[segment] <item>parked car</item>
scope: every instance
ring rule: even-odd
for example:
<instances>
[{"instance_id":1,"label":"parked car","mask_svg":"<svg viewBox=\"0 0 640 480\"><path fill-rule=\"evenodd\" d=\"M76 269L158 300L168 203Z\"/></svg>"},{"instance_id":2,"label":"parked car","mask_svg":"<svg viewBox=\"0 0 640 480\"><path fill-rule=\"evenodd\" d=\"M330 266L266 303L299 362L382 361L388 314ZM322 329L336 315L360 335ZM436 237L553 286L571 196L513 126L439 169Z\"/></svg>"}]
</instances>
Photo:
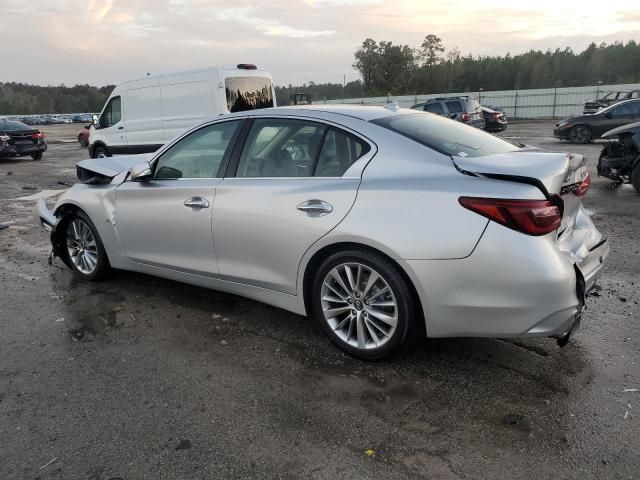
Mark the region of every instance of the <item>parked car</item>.
<instances>
[{"instance_id":1,"label":"parked car","mask_svg":"<svg viewBox=\"0 0 640 480\"><path fill-rule=\"evenodd\" d=\"M154 152L166 142L206 118L222 114L277 106L270 73L250 64L240 64L232 67L213 67L192 71L150 76L120 84L113 90L100 115L95 117L90 134L89 152L92 158L109 156L117 154Z\"/></svg>"},{"instance_id":2,"label":"parked car","mask_svg":"<svg viewBox=\"0 0 640 480\"><path fill-rule=\"evenodd\" d=\"M77 138L78 142L81 147L88 147L89 143L90 134L90 130L91 124L85 126L80 130L79 130L77 134Z\"/></svg>"},{"instance_id":3,"label":"parked car","mask_svg":"<svg viewBox=\"0 0 640 480\"><path fill-rule=\"evenodd\" d=\"M583 115L596 113L604 108L628 99L640 99L640 90L633 90L631 91L617 91L611 92L599 99L586 101L584 104Z\"/></svg>"},{"instance_id":4,"label":"parked car","mask_svg":"<svg viewBox=\"0 0 640 480\"><path fill-rule=\"evenodd\" d=\"M0 158L30 156L35 160L40 160L47 149L45 134L39 130L30 127L30 126L18 121L0 121Z\"/></svg>"},{"instance_id":5,"label":"parked car","mask_svg":"<svg viewBox=\"0 0 640 480\"><path fill-rule=\"evenodd\" d=\"M599 138L606 132L614 128L631 123L635 122L640 120L640 99L636 100L629 100L615 104L602 110L595 114L571 117L562 120L555 125L554 133L554 137L574 143L588 143L593 140Z\"/></svg>"},{"instance_id":6,"label":"parked car","mask_svg":"<svg viewBox=\"0 0 640 480\"><path fill-rule=\"evenodd\" d=\"M602 135L602 138L609 140L604 146L600 155L597 166L598 175L611 179L618 183L631 183L637 192L640 193L640 122L634 123L622 126L609 131Z\"/></svg>"},{"instance_id":7,"label":"parked car","mask_svg":"<svg viewBox=\"0 0 640 480\"><path fill-rule=\"evenodd\" d=\"M498 132L506 130L508 122L507 121L506 115L503 110L499 107L495 106L481 106L481 108L485 122L484 130L491 132Z\"/></svg>"},{"instance_id":8,"label":"parked car","mask_svg":"<svg viewBox=\"0 0 640 480\"><path fill-rule=\"evenodd\" d=\"M248 111L216 117L194 127L152 154L85 160L77 164L78 178L83 181L62 194L51 212L43 201L38 203L40 223L50 232L53 252L82 279L97 280L111 268L137 271L238 294L317 319L332 341L351 355L366 359L379 358L398 350L424 326L427 336L556 337L563 345L579 322L587 291L593 286L610 248L582 206L581 199L590 186L584 156L525 149L490 134L447 119L409 109L337 105L312 105Z\"/></svg>"},{"instance_id":9,"label":"parked car","mask_svg":"<svg viewBox=\"0 0 640 480\"><path fill-rule=\"evenodd\" d=\"M467 96L457 96L455 97L443 97L428 100L425 102L412 106L411 109L430 112L456 120L481 129L485 127L485 122L479 101L473 97Z\"/></svg>"}]
</instances>

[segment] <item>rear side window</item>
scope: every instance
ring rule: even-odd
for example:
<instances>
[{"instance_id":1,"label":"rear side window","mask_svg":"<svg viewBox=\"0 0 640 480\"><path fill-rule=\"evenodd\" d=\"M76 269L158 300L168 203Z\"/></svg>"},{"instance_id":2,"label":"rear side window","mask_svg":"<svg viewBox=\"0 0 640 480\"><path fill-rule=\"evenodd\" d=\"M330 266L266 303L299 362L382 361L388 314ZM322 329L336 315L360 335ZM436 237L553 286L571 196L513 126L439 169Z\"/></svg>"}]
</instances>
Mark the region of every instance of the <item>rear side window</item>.
<instances>
[{"instance_id":1,"label":"rear side window","mask_svg":"<svg viewBox=\"0 0 640 480\"><path fill-rule=\"evenodd\" d=\"M428 112L434 113L440 115L444 114L444 109L440 103L430 103L432 104L427 104L425 110Z\"/></svg>"},{"instance_id":2,"label":"rear side window","mask_svg":"<svg viewBox=\"0 0 640 480\"><path fill-rule=\"evenodd\" d=\"M225 87L228 111L232 113L263 108L274 107L273 103L272 84L270 79L254 77L230 77L225 80Z\"/></svg>"},{"instance_id":3,"label":"rear side window","mask_svg":"<svg viewBox=\"0 0 640 480\"><path fill-rule=\"evenodd\" d=\"M372 120L376 124L389 129L446 155L465 157L480 157L490 155L507 153L520 149L515 145L481 130L439 116L416 113L416 114L395 115Z\"/></svg>"},{"instance_id":4,"label":"rear side window","mask_svg":"<svg viewBox=\"0 0 640 480\"><path fill-rule=\"evenodd\" d=\"M457 101L447 101L446 104L447 108L449 111L449 113L459 113L463 112L463 108L461 102Z\"/></svg>"},{"instance_id":5,"label":"rear side window","mask_svg":"<svg viewBox=\"0 0 640 480\"><path fill-rule=\"evenodd\" d=\"M330 128L327 133L316 165L314 176L321 177L341 177L353 163L367 153L370 149L369 145L347 133L334 128Z\"/></svg>"}]
</instances>

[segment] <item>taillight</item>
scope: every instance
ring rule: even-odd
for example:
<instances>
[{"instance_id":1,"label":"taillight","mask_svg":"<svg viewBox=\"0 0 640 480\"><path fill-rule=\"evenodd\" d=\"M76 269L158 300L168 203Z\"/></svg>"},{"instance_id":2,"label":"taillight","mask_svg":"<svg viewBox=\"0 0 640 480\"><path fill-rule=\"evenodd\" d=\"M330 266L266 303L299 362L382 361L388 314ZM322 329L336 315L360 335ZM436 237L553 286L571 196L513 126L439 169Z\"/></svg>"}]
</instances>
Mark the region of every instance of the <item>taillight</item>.
<instances>
[{"instance_id":1,"label":"taillight","mask_svg":"<svg viewBox=\"0 0 640 480\"><path fill-rule=\"evenodd\" d=\"M509 228L529 235L538 236L547 234L554 231L560 226L562 218L562 209L558 204L548 200L530 200L470 197L459 197L459 203L464 207Z\"/></svg>"},{"instance_id":2,"label":"taillight","mask_svg":"<svg viewBox=\"0 0 640 480\"><path fill-rule=\"evenodd\" d=\"M41 139L45 138L45 134L43 132L37 131L32 134L32 139Z\"/></svg>"},{"instance_id":3,"label":"taillight","mask_svg":"<svg viewBox=\"0 0 640 480\"><path fill-rule=\"evenodd\" d=\"M590 186L590 175L591 174L587 173L583 180L578 184L574 187L573 193L577 196L582 196L586 194Z\"/></svg>"},{"instance_id":4,"label":"taillight","mask_svg":"<svg viewBox=\"0 0 640 480\"><path fill-rule=\"evenodd\" d=\"M464 112L461 116L463 122L467 122L470 121L471 117L468 113Z\"/></svg>"}]
</instances>

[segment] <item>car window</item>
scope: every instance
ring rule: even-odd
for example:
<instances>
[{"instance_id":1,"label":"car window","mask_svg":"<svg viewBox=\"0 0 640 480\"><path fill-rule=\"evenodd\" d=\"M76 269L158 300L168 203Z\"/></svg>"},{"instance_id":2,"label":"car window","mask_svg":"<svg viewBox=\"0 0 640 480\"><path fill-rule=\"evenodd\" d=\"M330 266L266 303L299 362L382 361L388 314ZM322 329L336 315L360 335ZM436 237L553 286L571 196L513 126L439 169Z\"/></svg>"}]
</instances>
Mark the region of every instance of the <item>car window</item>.
<instances>
[{"instance_id":1,"label":"car window","mask_svg":"<svg viewBox=\"0 0 640 480\"><path fill-rule=\"evenodd\" d=\"M272 83L270 79L266 78L252 77L230 77L225 80L225 88L227 101L227 105L229 112L239 112L249 110L264 108L273 107Z\"/></svg>"},{"instance_id":2,"label":"car window","mask_svg":"<svg viewBox=\"0 0 640 480\"><path fill-rule=\"evenodd\" d=\"M463 112L463 108L461 102L457 101L446 101L446 106L449 111L449 113L458 113Z\"/></svg>"},{"instance_id":3,"label":"car window","mask_svg":"<svg viewBox=\"0 0 640 480\"><path fill-rule=\"evenodd\" d=\"M315 169L314 176L321 177L341 177L353 163L364 155L370 150L370 146L364 142L347 133L334 128L330 128L327 133L321 149Z\"/></svg>"},{"instance_id":4,"label":"car window","mask_svg":"<svg viewBox=\"0 0 640 480\"><path fill-rule=\"evenodd\" d=\"M631 102L629 103L624 103L613 108L610 112L611 116L615 118L625 117L636 113L636 108L633 107L636 102Z\"/></svg>"},{"instance_id":5,"label":"car window","mask_svg":"<svg viewBox=\"0 0 640 480\"><path fill-rule=\"evenodd\" d=\"M410 107L411 109L423 111L425 108L426 107L425 104L417 104Z\"/></svg>"},{"instance_id":6,"label":"car window","mask_svg":"<svg viewBox=\"0 0 640 480\"><path fill-rule=\"evenodd\" d=\"M478 129L470 128L459 122L454 122L439 116L416 113L415 114L395 115L385 117L374 120L372 122L396 132L417 142L447 155L466 157L478 157L497 154L501 154L519 150L516 145Z\"/></svg>"},{"instance_id":7,"label":"car window","mask_svg":"<svg viewBox=\"0 0 640 480\"><path fill-rule=\"evenodd\" d=\"M193 132L176 143L157 160L154 179L201 178L214 178L218 176L219 169L225 156L229 154L231 140L242 120L235 120L211 125Z\"/></svg>"},{"instance_id":8,"label":"car window","mask_svg":"<svg viewBox=\"0 0 640 480\"><path fill-rule=\"evenodd\" d=\"M434 113L440 115L442 115L444 112L443 108L441 104L436 102L436 103L427 104L425 110L428 112Z\"/></svg>"},{"instance_id":9,"label":"car window","mask_svg":"<svg viewBox=\"0 0 640 480\"><path fill-rule=\"evenodd\" d=\"M240 158L236 175L238 177L308 177L313 175L313 166L324 135L325 126L319 123L292 119L255 119L246 141Z\"/></svg>"},{"instance_id":10,"label":"car window","mask_svg":"<svg viewBox=\"0 0 640 480\"><path fill-rule=\"evenodd\" d=\"M100 118L99 124L101 128L107 128L112 126L118 123L121 119L121 97L117 96L112 98L107 105L104 110Z\"/></svg>"},{"instance_id":11,"label":"car window","mask_svg":"<svg viewBox=\"0 0 640 480\"><path fill-rule=\"evenodd\" d=\"M637 91L633 91L635 92L632 92L630 98L635 99L639 98L639 94L640 92Z\"/></svg>"}]
</instances>

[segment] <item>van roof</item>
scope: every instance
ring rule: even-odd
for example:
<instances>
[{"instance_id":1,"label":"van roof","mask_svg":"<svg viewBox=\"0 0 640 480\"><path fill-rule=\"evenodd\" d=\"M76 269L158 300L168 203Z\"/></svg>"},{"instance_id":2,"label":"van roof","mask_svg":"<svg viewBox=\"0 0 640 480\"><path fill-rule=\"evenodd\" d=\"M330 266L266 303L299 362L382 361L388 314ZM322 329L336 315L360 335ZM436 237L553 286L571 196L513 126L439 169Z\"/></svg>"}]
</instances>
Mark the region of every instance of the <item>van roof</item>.
<instances>
[{"instance_id":1,"label":"van roof","mask_svg":"<svg viewBox=\"0 0 640 480\"><path fill-rule=\"evenodd\" d=\"M120 82L117 86L149 79L160 78L178 75L184 75L204 72L208 72L224 70L232 70L248 72L259 72L268 75L271 79L271 75L269 71L258 67L255 69L240 69L235 65L221 65L219 66L212 66L180 71L155 74L148 74L145 76L127 80Z\"/></svg>"}]
</instances>

